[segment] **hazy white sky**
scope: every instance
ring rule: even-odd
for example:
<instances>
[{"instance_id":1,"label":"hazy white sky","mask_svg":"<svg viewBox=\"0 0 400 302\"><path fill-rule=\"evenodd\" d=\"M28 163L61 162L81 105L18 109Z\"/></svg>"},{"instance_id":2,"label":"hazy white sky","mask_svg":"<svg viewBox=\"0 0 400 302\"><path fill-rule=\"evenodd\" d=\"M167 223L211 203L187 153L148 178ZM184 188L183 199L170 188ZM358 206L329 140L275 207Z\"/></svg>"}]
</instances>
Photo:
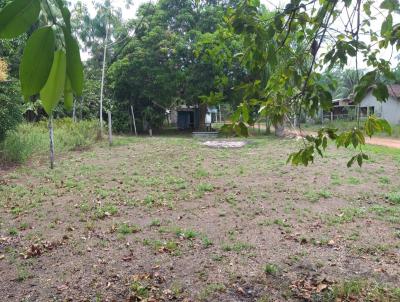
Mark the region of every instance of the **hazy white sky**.
<instances>
[{"instance_id":1,"label":"hazy white sky","mask_svg":"<svg viewBox=\"0 0 400 302\"><path fill-rule=\"evenodd\" d=\"M148 3L148 0L134 0L132 1L133 5L129 8L127 9L125 6L125 0L113 0L112 3L114 6L122 8L123 18L126 20L134 17L139 6L144 3ZM261 0L261 2L265 4L268 8L280 7L289 2L289 0ZM91 5L92 1L83 1L86 2L89 7L94 13L93 5ZM72 4L78 0L70 0ZM154 4L157 0L151 0Z\"/></svg>"}]
</instances>

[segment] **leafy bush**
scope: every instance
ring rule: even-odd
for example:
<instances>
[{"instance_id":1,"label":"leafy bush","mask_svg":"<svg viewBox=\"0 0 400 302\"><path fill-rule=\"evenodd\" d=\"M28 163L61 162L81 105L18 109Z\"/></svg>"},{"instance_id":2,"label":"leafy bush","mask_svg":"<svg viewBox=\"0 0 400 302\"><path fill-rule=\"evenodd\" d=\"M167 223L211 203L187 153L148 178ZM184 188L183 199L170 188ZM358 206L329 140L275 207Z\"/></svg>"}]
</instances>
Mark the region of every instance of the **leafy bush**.
<instances>
[{"instance_id":1,"label":"leafy bush","mask_svg":"<svg viewBox=\"0 0 400 302\"><path fill-rule=\"evenodd\" d=\"M7 131L12 130L22 121L22 99L17 95L20 95L18 91L17 84L13 82L7 83L0 83L0 142L4 140L6 136Z\"/></svg>"},{"instance_id":2,"label":"leafy bush","mask_svg":"<svg viewBox=\"0 0 400 302\"><path fill-rule=\"evenodd\" d=\"M49 147L49 135L47 125L47 121L43 121L33 124L25 123L20 125L15 131L8 131L5 139L0 146L0 160L3 162L13 162L20 163L25 161L33 155L40 155L47 154ZM96 138L98 126L96 121L83 121L75 123L69 118L54 120L54 136L56 153L61 152L86 148L93 144Z\"/></svg>"}]
</instances>

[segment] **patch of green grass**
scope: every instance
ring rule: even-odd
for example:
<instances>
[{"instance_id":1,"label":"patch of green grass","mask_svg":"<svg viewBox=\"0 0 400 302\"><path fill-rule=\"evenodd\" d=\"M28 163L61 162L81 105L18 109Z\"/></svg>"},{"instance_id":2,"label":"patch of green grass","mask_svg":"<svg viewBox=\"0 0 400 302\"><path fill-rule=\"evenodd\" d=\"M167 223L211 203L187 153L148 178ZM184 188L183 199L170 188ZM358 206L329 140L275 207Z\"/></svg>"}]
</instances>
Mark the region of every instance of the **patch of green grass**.
<instances>
[{"instance_id":1,"label":"patch of green grass","mask_svg":"<svg viewBox=\"0 0 400 302\"><path fill-rule=\"evenodd\" d=\"M207 192L211 192L215 189L213 185L209 183L200 183L197 188L198 193L202 195Z\"/></svg>"},{"instance_id":2,"label":"patch of green grass","mask_svg":"<svg viewBox=\"0 0 400 302\"><path fill-rule=\"evenodd\" d=\"M341 209L341 213L334 215L326 215L324 220L330 225L340 224L347 223L353 221L357 218L361 218L365 216L366 212L366 210L362 208L356 207L347 207Z\"/></svg>"},{"instance_id":3,"label":"patch of green grass","mask_svg":"<svg viewBox=\"0 0 400 302\"><path fill-rule=\"evenodd\" d=\"M243 251L248 251L254 249L254 246L250 244L242 242L236 242L232 244L225 244L222 246L222 250L226 252L228 252L232 251L238 253L242 252Z\"/></svg>"},{"instance_id":4,"label":"patch of green grass","mask_svg":"<svg viewBox=\"0 0 400 302\"><path fill-rule=\"evenodd\" d=\"M331 181L332 185L341 185L342 183L342 182L340 178L337 174L331 174Z\"/></svg>"},{"instance_id":5,"label":"patch of green grass","mask_svg":"<svg viewBox=\"0 0 400 302\"><path fill-rule=\"evenodd\" d=\"M15 207L11 209L11 213L15 216L17 216L23 212L23 209L20 207Z\"/></svg>"},{"instance_id":6,"label":"patch of green grass","mask_svg":"<svg viewBox=\"0 0 400 302\"><path fill-rule=\"evenodd\" d=\"M273 276L277 275L277 274L279 270L278 266L276 264L268 263L267 263L264 268L264 272L269 275L273 275Z\"/></svg>"},{"instance_id":7,"label":"patch of green grass","mask_svg":"<svg viewBox=\"0 0 400 302\"><path fill-rule=\"evenodd\" d=\"M357 280L352 280L348 281L345 281L341 284L335 287L334 288L334 292L336 297L339 297L347 299L351 297L352 296L356 296L360 294L364 286L364 282Z\"/></svg>"},{"instance_id":8,"label":"patch of green grass","mask_svg":"<svg viewBox=\"0 0 400 302\"><path fill-rule=\"evenodd\" d=\"M359 240L360 236L360 233L358 231L354 231L356 232L352 232L349 236L348 235L346 239L348 240L355 241Z\"/></svg>"},{"instance_id":9,"label":"patch of green grass","mask_svg":"<svg viewBox=\"0 0 400 302\"><path fill-rule=\"evenodd\" d=\"M17 228L13 227L11 227L8 231L9 235L14 236L15 236L19 233L18 232Z\"/></svg>"},{"instance_id":10,"label":"patch of green grass","mask_svg":"<svg viewBox=\"0 0 400 302\"><path fill-rule=\"evenodd\" d=\"M27 230L29 228L29 224L25 222L21 223L19 226L19 230L24 231L22 230Z\"/></svg>"},{"instance_id":11,"label":"patch of green grass","mask_svg":"<svg viewBox=\"0 0 400 302\"><path fill-rule=\"evenodd\" d=\"M198 299L201 301L211 301L209 300L213 297L212 296L219 292L220 293L225 292L226 290L226 288L224 284L218 283L211 283L202 289L198 296Z\"/></svg>"},{"instance_id":12,"label":"patch of green grass","mask_svg":"<svg viewBox=\"0 0 400 302\"><path fill-rule=\"evenodd\" d=\"M26 281L28 279L32 277L32 276L30 272L26 267L21 265L17 265L17 276L16 280L20 282Z\"/></svg>"},{"instance_id":13,"label":"patch of green grass","mask_svg":"<svg viewBox=\"0 0 400 302\"><path fill-rule=\"evenodd\" d=\"M139 281L133 281L130 286L130 290L131 290L133 296L136 297L141 300L145 300L145 299L149 298L150 289L148 285L143 283Z\"/></svg>"},{"instance_id":14,"label":"patch of green grass","mask_svg":"<svg viewBox=\"0 0 400 302\"><path fill-rule=\"evenodd\" d=\"M238 202L236 194L232 193L228 193L225 197L225 201L234 206L238 205L237 204L237 200Z\"/></svg>"},{"instance_id":15,"label":"patch of green grass","mask_svg":"<svg viewBox=\"0 0 400 302\"><path fill-rule=\"evenodd\" d=\"M305 194L306 197L312 202L317 202L322 198L326 199L331 197L332 195L332 193L330 191L326 190L321 190L319 191L307 191Z\"/></svg>"},{"instance_id":16,"label":"patch of green grass","mask_svg":"<svg viewBox=\"0 0 400 302\"><path fill-rule=\"evenodd\" d=\"M211 246L212 244L213 246L213 243L208 237L204 235L202 238L202 243L205 248L207 248Z\"/></svg>"},{"instance_id":17,"label":"patch of green grass","mask_svg":"<svg viewBox=\"0 0 400 302\"><path fill-rule=\"evenodd\" d=\"M330 191L326 190L320 190L318 193L319 196L326 199L332 197L332 193Z\"/></svg>"},{"instance_id":18,"label":"patch of green grass","mask_svg":"<svg viewBox=\"0 0 400 302\"><path fill-rule=\"evenodd\" d=\"M286 228L290 228L292 227L291 224L287 223L285 220L281 219L276 219L272 222L276 225Z\"/></svg>"},{"instance_id":19,"label":"patch of green grass","mask_svg":"<svg viewBox=\"0 0 400 302\"><path fill-rule=\"evenodd\" d=\"M202 168L200 168L196 170L195 173L195 177L198 178L202 178L207 177L209 176L209 172Z\"/></svg>"},{"instance_id":20,"label":"patch of green grass","mask_svg":"<svg viewBox=\"0 0 400 302\"><path fill-rule=\"evenodd\" d=\"M159 230L162 233L173 233L178 237L186 239L192 239L196 238L199 234L199 233L193 230L188 229L186 230L182 229L179 227L166 227L168 228L163 228Z\"/></svg>"},{"instance_id":21,"label":"patch of green grass","mask_svg":"<svg viewBox=\"0 0 400 302\"><path fill-rule=\"evenodd\" d=\"M383 176L379 177L379 183L384 184L390 184L391 182L390 178L386 176Z\"/></svg>"},{"instance_id":22,"label":"patch of green grass","mask_svg":"<svg viewBox=\"0 0 400 302\"><path fill-rule=\"evenodd\" d=\"M378 219L385 221L387 221L391 223L398 224L400 223L400 205L387 206L385 205L375 205L369 208L369 212L370 212L376 215Z\"/></svg>"},{"instance_id":23,"label":"patch of green grass","mask_svg":"<svg viewBox=\"0 0 400 302\"><path fill-rule=\"evenodd\" d=\"M144 204L148 206L152 206L155 202L155 198L151 195L147 195L146 197L145 195L144 201L143 199Z\"/></svg>"},{"instance_id":24,"label":"patch of green grass","mask_svg":"<svg viewBox=\"0 0 400 302\"><path fill-rule=\"evenodd\" d=\"M103 206L97 207L96 211L95 212L95 218L102 219L109 216L112 216L118 213L118 209L116 205L110 204L104 204Z\"/></svg>"},{"instance_id":25,"label":"patch of green grass","mask_svg":"<svg viewBox=\"0 0 400 302\"><path fill-rule=\"evenodd\" d=\"M391 192L387 194L386 193L386 198L391 202L396 204L400 204L400 192L396 191L398 192Z\"/></svg>"},{"instance_id":26,"label":"patch of green grass","mask_svg":"<svg viewBox=\"0 0 400 302\"><path fill-rule=\"evenodd\" d=\"M161 226L161 221L158 219L153 219L150 224L150 226L154 227L158 227Z\"/></svg>"},{"instance_id":27,"label":"patch of green grass","mask_svg":"<svg viewBox=\"0 0 400 302\"><path fill-rule=\"evenodd\" d=\"M140 230L140 228L139 227L135 225L131 225L127 223L122 223L118 225L117 229L117 233L122 235L126 235L139 232Z\"/></svg>"},{"instance_id":28,"label":"patch of green grass","mask_svg":"<svg viewBox=\"0 0 400 302\"><path fill-rule=\"evenodd\" d=\"M361 180L355 177L350 177L347 179L347 183L353 185L357 185L361 184Z\"/></svg>"},{"instance_id":29,"label":"patch of green grass","mask_svg":"<svg viewBox=\"0 0 400 302\"><path fill-rule=\"evenodd\" d=\"M395 302L400 301L400 287L395 287L385 286L384 284L374 283L369 282L366 280L356 279L344 281L334 286L333 286L332 290L325 291L318 300L319 301L333 302L338 301L359 301L390 302Z\"/></svg>"},{"instance_id":30,"label":"patch of green grass","mask_svg":"<svg viewBox=\"0 0 400 302\"><path fill-rule=\"evenodd\" d=\"M43 155L48 153L48 136L47 121L44 120L37 123L23 123L14 131L10 131L0 146L0 161L7 162L15 162L20 163L24 162L34 155ZM82 121L74 123L71 118L54 119L54 133L56 153L86 148L94 144L98 128L97 121Z\"/></svg>"},{"instance_id":31,"label":"patch of green grass","mask_svg":"<svg viewBox=\"0 0 400 302\"><path fill-rule=\"evenodd\" d=\"M82 202L79 206L80 210L83 212L88 212L91 208L90 204L87 202Z\"/></svg>"},{"instance_id":32,"label":"patch of green grass","mask_svg":"<svg viewBox=\"0 0 400 302\"><path fill-rule=\"evenodd\" d=\"M144 239L143 242L144 245L152 247L154 250L162 252L164 251L166 252L170 252L174 255L178 255L179 251L179 246L177 242L170 240L166 241L156 240Z\"/></svg>"},{"instance_id":33,"label":"patch of green grass","mask_svg":"<svg viewBox=\"0 0 400 302\"><path fill-rule=\"evenodd\" d=\"M369 254L372 255L376 255L381 254L386 252L391 248L389 245L385 244L379 244L375 245L371 245L357 246L355 250L358 253L361 255Z\"/></svg>"}]
</instances>

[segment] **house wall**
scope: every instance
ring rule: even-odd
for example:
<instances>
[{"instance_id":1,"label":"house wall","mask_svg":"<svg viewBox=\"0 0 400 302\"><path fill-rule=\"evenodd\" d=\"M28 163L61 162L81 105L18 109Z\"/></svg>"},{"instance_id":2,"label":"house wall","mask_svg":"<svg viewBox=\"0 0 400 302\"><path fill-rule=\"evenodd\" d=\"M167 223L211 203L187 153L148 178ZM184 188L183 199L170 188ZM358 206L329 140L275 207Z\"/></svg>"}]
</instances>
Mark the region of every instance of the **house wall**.
<instances>
[{"instance_id":1,"label":"house wall","mask_svg":"<svg viewBox=\"0 0 400 302\"><path fill-rule=\"evenodd\" d=\"M369 107L374 106L375 114L380 117L386 119L389 123L394 124L400 124L400 101L390 95L386 102L378 102L370 91L360 104L360 107Z\"/></svg>"}]
</instances>

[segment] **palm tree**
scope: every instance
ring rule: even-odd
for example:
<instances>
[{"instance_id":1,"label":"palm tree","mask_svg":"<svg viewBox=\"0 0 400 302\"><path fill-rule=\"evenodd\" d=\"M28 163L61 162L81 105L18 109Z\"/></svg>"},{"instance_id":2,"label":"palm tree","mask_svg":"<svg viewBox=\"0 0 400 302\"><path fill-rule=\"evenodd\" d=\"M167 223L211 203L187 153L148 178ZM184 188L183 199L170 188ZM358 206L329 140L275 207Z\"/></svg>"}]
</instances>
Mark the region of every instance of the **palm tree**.
<instances>
[{"instance_id":1,"label":"palm tree","mask_svg":"<svg viewBox=\"0 0 400 302\"><path fill-rule=\"evenodd\" d=\"M335 92L334 93L334 98L348 98L354 91L355 86L358 84L359 78L363 75L363 71L359 71L352 69L347 69L342 72L338 71L335 73L337 73L338 81L338 86Z\"/></svg>"}]
</instances>

